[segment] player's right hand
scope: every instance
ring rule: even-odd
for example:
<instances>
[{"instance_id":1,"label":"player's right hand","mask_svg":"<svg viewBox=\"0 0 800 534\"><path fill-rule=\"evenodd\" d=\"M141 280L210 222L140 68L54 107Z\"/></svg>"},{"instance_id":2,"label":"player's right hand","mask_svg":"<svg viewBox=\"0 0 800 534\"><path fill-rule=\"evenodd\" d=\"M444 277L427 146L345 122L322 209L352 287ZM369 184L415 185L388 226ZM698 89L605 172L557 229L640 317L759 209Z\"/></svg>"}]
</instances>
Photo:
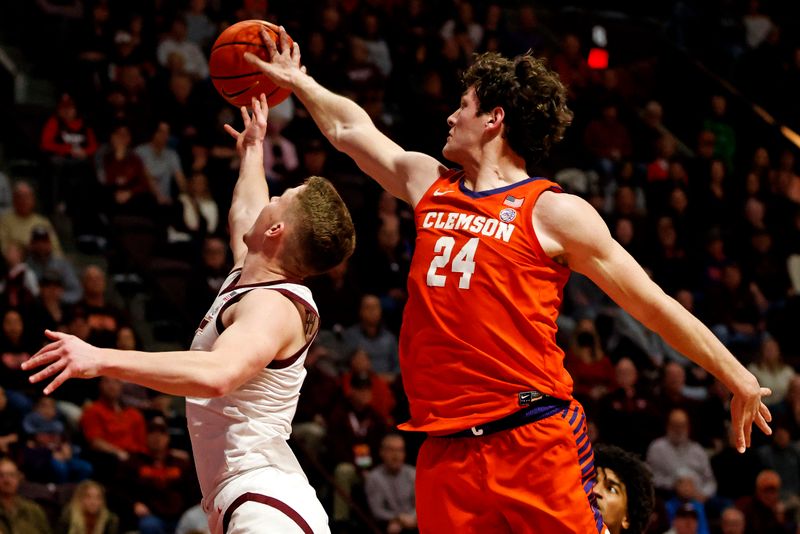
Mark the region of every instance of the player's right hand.
<instances>
[{"instance_id":1,"label":"player's right hand","mask_svg":"<svg viewBox=\"0 0 800 534\"><path fill-rule=\"evenodd\" d=\"M241 112L244 123L244 127L241 133L228 124L224 124L224 128L236 141L237 151L241 157L248 147L255 147L261 150L266 135L268 114L268 106L266 96L262 93L258 99L253 98L251 102L252 114L252 119L245 106L241 106Z\"/></svg>"},{"instance_id":2,"label":"player's right hand","mask_svg":"<svg viewBox=\"0 0 800 534\"><path fill-rule=\"evenodd\" d=\"M244 54L245 59L258 68L277 85L284 88L292 88L294 79L297 74L306 72L306 68L300 65L301 55L299 45L296 41L290 46L288 35L283 27L270 24L271 28L279 34L278 42L280 51L265 29L261 29L260 36L266 48L269 61L265 61L253 54L248 52Z\"/></svg>"},{"instance_id":3,"label":"player's right hand","mask_svg":"<svg viewBox=\"0 0 800 534\"><path fill-rule=\"evenodd\" d=\"M43 389L46 395L50 394L68 379L73 378L93 378L99 376L101 350L76 337L65 333L46 330L44 335L53 341L41 349L20 367L24 370L29 370L41 367L45 368L28 378L31 383L36 383L48 378L56 377Z\"/></svg>"}]
</instances>

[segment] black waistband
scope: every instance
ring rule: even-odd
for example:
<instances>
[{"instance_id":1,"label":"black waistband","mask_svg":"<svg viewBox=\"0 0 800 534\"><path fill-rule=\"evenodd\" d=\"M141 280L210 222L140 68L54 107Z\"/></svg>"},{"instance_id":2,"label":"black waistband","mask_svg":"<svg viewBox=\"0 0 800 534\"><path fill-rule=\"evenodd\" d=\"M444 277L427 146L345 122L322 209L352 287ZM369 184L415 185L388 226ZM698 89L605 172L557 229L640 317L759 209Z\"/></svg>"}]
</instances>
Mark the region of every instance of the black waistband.
<instances>
[{"instance_id":1,"label":"black waistband","mask_svg":"<svg viewBox=\"0 0 800 534\"><path fill-rule=\"evenodd\" d=\"M436 437L452 438L471 437L479 437L514 428L544 419L564 410L569 406L571 401L559 399L544 395L533 404L500 419L451 434Z\"/></svg>"}]
</instances>

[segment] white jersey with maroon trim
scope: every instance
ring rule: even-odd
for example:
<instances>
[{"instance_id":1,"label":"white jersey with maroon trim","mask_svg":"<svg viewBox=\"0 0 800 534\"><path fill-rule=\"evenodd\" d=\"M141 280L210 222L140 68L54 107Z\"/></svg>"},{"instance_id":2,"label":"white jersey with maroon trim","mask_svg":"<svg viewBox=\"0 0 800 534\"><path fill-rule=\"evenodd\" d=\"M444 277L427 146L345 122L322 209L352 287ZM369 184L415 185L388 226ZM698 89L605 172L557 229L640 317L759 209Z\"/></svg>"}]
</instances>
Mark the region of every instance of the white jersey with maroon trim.
<instances>
[{"instance_id":1,"label":"white jersey with maroon trim","mask_svg":"<svg viewBox=\"0 0 800 534\"><path fill-rule=\"evenodd\" d=\"M227 395L216 398L202 398L186 397L186 412L198 477L205 500L211 499L231 479L245 472L280 462L287 471L302 471L285 443L291 432L291 423L296 410L300 391L306 372L303 365L313 334L306 345L291 358L272 362L251 379ZM235 286L241 271L236 270L229 275L212 305L196 332L191 346L191 350L210 350L224 329L221 318L225 309L251 290L277 290L294 302L304 306L315 335L318 322L318 312L309 289L299 284L283 281ZM264 320L270 321L269 313L265 311Z\"/></svg>"}]
</instances>

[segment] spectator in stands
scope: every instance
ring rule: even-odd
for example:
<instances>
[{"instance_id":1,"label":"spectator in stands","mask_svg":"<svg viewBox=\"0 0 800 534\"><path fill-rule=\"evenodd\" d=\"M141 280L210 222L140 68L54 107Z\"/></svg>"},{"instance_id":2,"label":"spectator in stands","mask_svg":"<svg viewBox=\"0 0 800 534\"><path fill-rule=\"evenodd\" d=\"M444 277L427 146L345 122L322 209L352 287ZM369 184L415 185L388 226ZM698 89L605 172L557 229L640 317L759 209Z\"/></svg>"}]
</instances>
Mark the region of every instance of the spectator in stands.
<instances>
[{"instance_id":1,"label":"spectator in stands","mask_svg":"<svg viewBox=\"0 0 800 534\"><path fill-rule=\"evenodd\" d=\"M200 503L186 510L181 517L175 530L175 534L211 534L208 525L207 517Z\"/></svg>"},{"instance_id":2,"label":"spectator in stands","mask_svg":"<svg viewBox=\"0 0 800 534\"><path fill-rule=\"evenodd\" d=\"M353 379L357 377L369 377L371 385L371 407L382 416L389 426L395 422L390 418L396 402L388 383L379 374L374 371L370 356L364 348L356 348L350 356L350 368L341 375L341 389L345 396L349 396L351 392Z\"/></svg>"},{"instance_id":3,"label":"spectator in stands","mask_svg":"<svg viewBox=\"0 0 800 534\"><path fill-rule=\"evenodd\" d=\"M0 274L0 302L3 308L13 308L21 310L29 310L39 293L39 284L35 273L25 261L25 247L16 243L9 243L3 248L2 266L6 270Z\"/></svg>"},{"instance_id":4,"label":"spectator in stands","mask_svg":"<svg viewBox=\"0 0 800 534\"><path fill-rule=\"evenodd\" d=\"M335 406L330 414L328 423L329 435L335 435L336 439L330 443L329 452L335 483L339 487L334 496L332 519L335 522L346 522L350 520L350 510L349 501L354 494L353 489L361 484L363 471L373 468L381 441L386 433L386 425L383 418L372 406L372 379L367 375L358 375L351 378L351 391L344 401Z\"/></svg>"},{"instance_id":5,"label":"spectator in stands","mask_svg":"<svg viewBox=\"0 0 800 534\"><path fill-rule=\"evenodd\" d=\"M320 311L321 328L326 331L341 333L346 326L353 325L358 320L360 301L359 295L361 286L361 279L353 270L350 260L347 260L322 276L314 278L309 281L309 286L312 290L318 307ZM343 358L341 364L346 365L347 361Z\"/></svg>"},{"instance_id":6,"label":"spectator in stands","mask_svg":"<svg viewBox=\"0 0 800 534\"><path fill-rule=\"evenodd\" d=\"M124 124L117 124L110 133L110 142L98 152L97 170L98 178L107 200L104 204L104 209L112 215L151 215L155 200L156 189L153 180L147 172L141 159L131 148L132 141L130 128Z\"/></svg>"},{"instance_id":7,"label":"spectator in stands","mask_svg":"<svg viewBox=\"0 0 800 534\"><path fill-rule=\"evenodd\" d=\"M369 355L374 371L379 374L391 379L399 372L398 345L397 337L382 325L382 306L379 298L371 294L362 296L359 314L359 322L344 331L343 336L345 343L352 350L363 348Z\"/></svg>"},{"instance_id":8,"label":"spectator in stands","mask_svg":"<svg viewBox=\"0 0 800 534\"><path fill-rule=\"evenodd\" d=\"M662 369L663 374L659 392L655 400L662 414L668 414L674 409L682 409L687 413L695 415L697 402L686 394L686 370L683 366L676 362L667 362Z\"/></svg>"},{"instance_id":9,"label":"spectator in stands","mask_svg":"<svg viewBox=\"0 0 800 534\"><path fill-rule=\"evenodd\" d=\"M665 506L670 524L674 524L674 520L678 515L679 510L686 508L688 504L696 513L697 527L696 534L710 534L709 523L704 505L701 501L704 498L699 494L698 489L699 480L696 474L690 470L682 469L676 475L674 490L675 495L666 502Z\"/></svg>"},{"instance_id":10,"label":"spectator in stands","mask_svg":"<svg viewBox=\"0 0 800 534\"><path fill-rule=\"evenodd\" d=\"M50 397L40 397L36 402L32 411L26 415L21 424L28 440L22 453L22 469L28 479L35 482L63 484L69 482L79 482L91 476L93 469L90 463L78 457L78 451L70 442L66 433L64 423L58 419L55 400Z\"/></svg>"},{"instance_id":11,"label":"spectator in stands","mask_svg":"<svg viewBox=\"0 0 800 534\"><path fill-rule=\"evenodd\" d=\"M622 160L630 158L632 151L631 141L627 128L618 118L618 108L616 104L610 101L602 105L600 109L600 116L589 123L584 133L584 142L587 150L594 158L599 170L606 176L612 176Z\"/></svg>"},{"instance_id":12,"label":"spectator in stands","mask_svg":"<svg viewBox=\"0 0 800 534\"><path fill-rule=\"evenodd\" d=\"M304 362L307 373L301 389L297 409L292 422L292 439L299 444L304 453L313 460L318 461L322 458L324 452L327 433L327 424L326 419L332 404L338 401L338 397L341 393L339 385L336 379L336 370L330 359L330 354L327 348L317 342L311 346Z\"/></svg>"},{"instance_id":13,"label":"spectator in stands","mask_svg":"<svg viewBox=\"0 0 800 534\"><path fill-rule=\"evenodd\" d=\"M31 268L38 278L40 285L46 272L57 275L61 282L63 290L61 297L64 303L73 304L82 298L82 289L73 265L71 261L54 253L50 232L44 227L34 227L30 239L29 254L26 262Z\"/></svg>"},{"instance_id":14,"label":"spectator in stands","mask_svg":"<svg viewBox=\"0 0 800 534\"><path fill-rule=\"evenodd\" d=\"M134 453L146 453L146 427L143 415L136 409L122 406L120 400L123 384L118 380L104 377L99 380L99 397L84 409L80 424L83 435L92 453L91 460L96 469L97 477L109 480L117 475L120 464L126 464Z\"/></svg>"},{"instance_id":15,"label":"spectator in stands","mask_svg":"<svg viewBox=\"0 0 800 534\"><path fill-rule=\"evenodd\" d=\"M714 151L715 157L719 158L724 164L726 168L730 170L733 165L733 161L736 150L736 138L735 131L727 115L728 105L726 97L721 94L715 94L711 97L710 108L710 116L703 121L703 130L711 131L715 136L715 146Z\"/></svg>"},{"instance_id":16,"label":"spectator in stands","mask_svg":"<svg viewBox=\"0 0 800 534\"><path fill-rule=\"evenodd\" d=\"M636 454L643 455L651 441L655 438L660 430L656 423L658 410L647 388L639 379L638 371L632 360L623 356L617 363L615 369L615 381L618 387L610 392L601 399L597 419L603 434L603 441L617 445ZM638 432L630 432L630 428L636 428Z\"/></svg>"},{"instance_id":17,"label":"spectator in stands","mask_svg":"<svg viewBox=\"0 0 800 534\"><path fill-rule=\"evenodd\" d=\"M671 524L671 528L663 534L700 534L699 527L698 513L694 506L690 503L686 503L677 510Z\"/></svg>"},{"instance_id":18,"label":"spectator in stands","mask_svg":"<svg viewBox=\"0 0 800 534\"><path fill-rule=\"evenodd\" d=\"M203 50L210 46L217 35L217 24L211 19L207 13L207 0L191 0L188 4L188 8L184 13L186 24L186 36L188 40L193 42L199 46Z\"/></svg>"},{"instance_id":19,"label":"spectator in stands","mask_svg":"<svg viewBox=\"0 0 800 534\"><path fill-rule=\"evenodd\" d=\"M744 514L746 523L746 534L760 534L764 533L779 534L789 534L794 532L791 519L787 516L784 504L780 500L781 479L777 472L768 469L760 472L756 480L755 493L751 496L745 497L739 500L736 505Z\"/></svg>"},{"instance_id":20,"label":"spectator in stands","mask_svg":"<svg viewBox=\"0 0 800 534\"><path fill-rule=\"evenodd\" d=\"M770 443L761 446L756 449L756 453L762 467L774 471L779 475L781 482L780 498L785 504L791 499L800 499L800 452L791 441L791 437L785 423L781 419L773 421L773 432ZM800 503L795 501L795 506Z\"/></svg>"},{"instance_id":21,"label":"spectator in stands","mask_svg":"<svg viewBox=\"0 0 800 534\"><path fill-rule=\"evenodd\" d=\"M218 207L209 190L207 176L201 172L193 172L187 182L187 191L178 195L178 201L167 232L167 242L174 247L178 244L176 256L181 259L193 258L199 255L205 236L217 234L219 227L219 214Z\"/></svg>"},{"instance_id":22,"label":"spectator in stands","mask_svg":"<svg viewBox=\"0 0 800 534\"><path fill-rule=\"evenodd\" d=\"M271 191L278 195L287 188L289 179L297 170L300 164L295 144L285 136L283 131L294 115L294 105L291 99L287 99L276 107L270 110L270 121L267 127L267 134L264 144L264 169Z\"/></svg>"},{"instance_id":23,"label":"spectator in stands","mask_svg":"<svg viewBox=\"0 0 800 534\"><path fill-rule=\"evenodd\" d=\"M136 147L135 152L142 161L145 169L154 182L154 192L157 202L161 205L171 204L176 196L173 192L187 192L186 179L182 169L181 161L176 151L168 146L170 127L166 121L158 121L155 125L149 142Z\"/></svg>"},{"instance_id":24,"label":"spectator in stands","mask_svg":"<svg viewBox=\"0 0 800 534\"><path fill-rule=\"evenodd\" d=\"M570 101L574 102L589 85L592 84L597 75L590 69L581 49L581 43L579 37L573 33L567 33L562 38L560 51L554 57L552 61L552 68L558 73L561 80L567 87Z\"/></svg>"},{"instance_id":25,"label":"spectator in stands","mask_svg":"<svg viewBox=\"0 0 800 534\"><path fill-rule=\"evenodd\" d=\"M0 456L10 456L13 448L15 448L21 434L20 416L9 408L7 396L4 388L0 386Z\"/></svg>"},{"instance_id":26,"label":"spectator in stands","mask_svg":"<svg viewBox=\"0 0 800 534\"><path fill-rule=\"evenodd\" d=\"M401 435L392 433L385 436L381 442L380 455L382 463L366 474L365 489L370 510L374 518L378 520L383 531L387 534L393 534L417 532L417 526L415 500L415 468L405 463L405 442Z\"/></svg>"},{"instance_id":27,"label":"spectator in stands","mask_svg":"<svg viewBox=\"0 0 800 534\"><path fill-rule=\"evenodd\" d=\"M786 396L790 384L796 373L792 367L783 361L779 344L775 339L767 334L762 341L757 358L752 363L748 365L748 369L756 376L760 383L772 390L772 394L768 399L767 406L773 406L782 402Z\"/></svg>"},{"instance_id":28,"label":"spectator in stands","mask_svg":"<svg viewBox=\"0 0 800 534\"><path fill-rule=\"evenodd\" d=\"M173 532L181 515L188 507L188 502L194 502L195 492L190 483L191 465L185 452L170 449L170 438L167 424L163 417L157 416L147 423L147 444L146 451L134 455L128 465L129 469L124 479L133 503L133 511L138 520L138 529L141 534L160 534L164 532Z\"/></svg>"},{"instance_id":29,"label":"spectator in stands","mask_svg":"<svg viewBox=\"0 0 800 534\"><path fill-rule=\"evenodd\" d=\"M29 183L21 180L14 183L12 200L13 210L0 215L0 247L4 248L11 243L15 243L27 249L32 233L33 228L38 227L46 228L50 235L54 251L58 255L62 255L62 249L53 225L48 218L35 211L37 200L33 189Z\"/></svg>"},{"instance_id":30,"label":"spectator in stands","mask_svg":"<svg viewBox=\"0 0 800 534\"><path fill-rule=\"evenodd\" d=\"M745 517L741 510L733 506L724 509L720 518L720 534L746 534L746 524Z\"/></svg>"},{"instance_id":31,"label":"spectator in stands","mask_svg":"<svg viewBox=\"0 0 800 534\"><path fill-rule=\"evenodd\" d=\"M574 381L573 392L583 405L592 411L601 398L616 387L614 366L603 350L594 322L590 319L582 319L573 333L571 345L566 358L565 365Z\"/></svg>"},{"instance_id":32,"label":"spectator in stands","mask_svg":"<svg viewBox=\"0 0 800 534\"><path fill-rule=\"evenodd\" d=\"M60 273L53 271L45 271L40 280L40 292L30 311L30 323L32 332L44 332L45 329L58 330L63 327L68 318L68 306L64 301L62 297L64 290L62 279Z\"/></svg>"},{"instance_id":33,"label":"spectator in stands","mask_svg":"<svg viewBox=\"0 0 800 534\"><path fill-rule=\"evenodd\" d=\"M46 515L43 509L36 503L19 495L18 491L22 476L14 462L8 458L0 457L0 526L5 534L48 534L52 532Z\"/></svg>"},{"instance_id":34,"label":"spectator in stands","mask_svg":"<svg viewBox=\"0 0 800 534\"><path fill-rule=\"evenodd\" d=\"M106 274L98 265L89 265L84 269L81 280L83 291L83 298L74 307L73 312L82 313L88 323L90 329L89 342L102 347L111 347L115 344L118 330L125 323L123 310L108 301L106 296L107 284Z\"/></svg>"},{"instance_id":35,"label":"spectator in stands","mask_svg":"<svg viewBox=\"0 0 800 534\"><path fill-rule=\"evenodd\" d=\"M46 194L43 199L48 206L62 212L68 207L71 214L77 214L83 209L89 207L85 196L91 185L92 172L90 163L98 147L93 128L89 125L87 119L80 114L71 95L65 93L61 95L54 115L49 118L43 128L41 136L41 148L53 166L52 183L46 184L52 194L48 197Z\"/></svg>"},{"instance_id":36,"label":"spectator in stands","mask_svg":"<svg viewBox=\"0 0 800 534\"><path fill-rule=\"evenodd\" d=\"M755 480L762 468L760 461L755 450L751 448L742 453L736 451L735 434L729 430L728 440L724 447L710 458L711 467L718 484L717 497L728 499L734 502L743 497L752 494L755 488Z\"/></svg>"},{"instance_id":37,"label":"spectator in stands","mask_svg":"<svg viewBox=\"0 0 800 534\"><path fill-rule=\"evenodd\" d=\"M90 480L86 480L77 485L70 501L63 509L56 528L56 534L119 534L119 520L118 515L108 509L105 499L105 488L100 484Z\"/></svg>"},{"instance_id":38,"label":"spectator in stands","mask_svg":"<svg viewBox=\"0 0 800 534\"><path fill-rule=\"evenodd\" d=\"M230 270L230 266L227 256L227 245L221 238L208 236L204 239L199 264L192 269L187 291L187 299L188 315L194 323L199 324L207 310L221 288Z\"/></svg>"},{"instance_id":39,"label":"spectator in stands","mask_svg":"<svg viewBox=\"0 0 800 534\"><path fill-rule=\"evenodd\" d=\"M168 68L171 62L180 61L184 71L197 79L204 79L208 77L208 63L198 44L187 39L187 22L183 16L176 16L171 23L169 32L158 46L157 53L158 63L163 67Z\"/></svg>"},{"instance_id":40,"label":"spectator in stands","mask_svg":"<svg viewBox=\"0 0 800 534\"><path fill-rule=\"evenodd\" d=\"M38 349L39 345L28 330L23 317L17 309L6 309L2 314L2 322L0 326L0 384L5 390L9 405L19 416L24 416L32 407L31 395L35 395L35 390L30 388L30 383L27 379L27 374L19 368L23 362L28 360Z\"/></svg>"},{"instance_id":41,"label":"spectator in stands","mask_svg":"<svg viewBox=\"0 0 800 534\"><path fill-rule=\"evenodd\" d=\"M752 350L760 344L764 326L762 316L768 305L763 295L754 284L748 284L744 279L739 265L735 263L730 263L723 268L721 284L708 289L705 308L708 314L706 320L717 337L727 346L742 346Z\"/></svg>"},{"instance_id":42,"label":"spectator in stands","mask_svg":"<svg viewBox=\"0 0 800 534\"><path fill-rule=\"evenodd\" d=\"M687 413L681 409L674 409L669 412L666 428L666 434L652 442L648 449L646 459L653 472L655 486L660 490L671 492L675 486L678 473L683 469L693 472L698 478L698 496L702 501L716 494L717 485L707 456L701 445L689 438L690 423Z\"/></svg>"}]
</instances>

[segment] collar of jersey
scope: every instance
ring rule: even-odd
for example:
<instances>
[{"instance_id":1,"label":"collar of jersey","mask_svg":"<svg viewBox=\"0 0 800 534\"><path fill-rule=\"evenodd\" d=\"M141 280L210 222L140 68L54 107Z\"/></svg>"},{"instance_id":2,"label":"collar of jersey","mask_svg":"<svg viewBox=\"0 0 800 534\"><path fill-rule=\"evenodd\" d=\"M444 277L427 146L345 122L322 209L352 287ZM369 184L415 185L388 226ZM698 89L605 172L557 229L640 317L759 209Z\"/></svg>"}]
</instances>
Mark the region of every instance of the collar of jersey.
<instances>
[{"instance_id":1,"label":"collar of jersey","mask_svg":"<svg viewBox=\"0 0 800 534\"><path fill-rule=\"evenodd\" d=\"M459 179L458 186L460 191L466 195L473 198L484 198L492 195L509 191L515 188L537 180L546 179L541 177L530 177L524 180L505 186L493 189L478 192L468 189L465 185L463 176Z\"/></svg>"}]
</instances>

